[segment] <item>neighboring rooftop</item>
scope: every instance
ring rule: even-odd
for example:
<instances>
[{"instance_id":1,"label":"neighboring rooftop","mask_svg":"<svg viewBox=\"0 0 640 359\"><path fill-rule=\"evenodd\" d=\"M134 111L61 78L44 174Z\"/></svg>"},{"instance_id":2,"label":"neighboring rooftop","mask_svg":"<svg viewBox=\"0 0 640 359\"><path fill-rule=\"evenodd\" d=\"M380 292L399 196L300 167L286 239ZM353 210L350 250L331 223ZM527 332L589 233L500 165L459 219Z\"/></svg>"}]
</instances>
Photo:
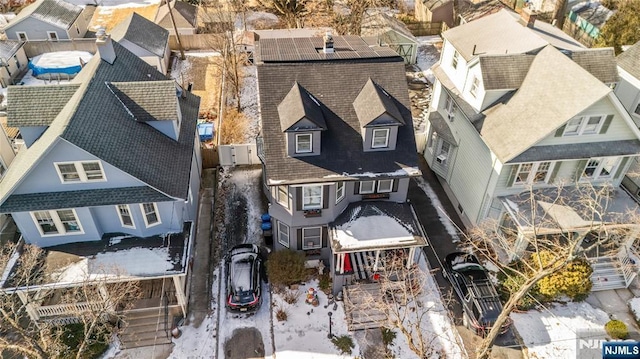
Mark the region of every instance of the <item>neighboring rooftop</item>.
<instances>
[{"instance_id":1,"label":"neighboring rooftop","mask_svg":"<svg viewBox=\"0 0 640 359\"><path fill-rule=\"evenodd\" d=\"M24 44L23 42L15 40L0 40L0 58L5 60L11 58Z\"/></svg>"},{"instance_id":2,"label":"neighboring rooftop","mask_svg":"<svg viewBox=\"0 0 640 359\"><path fill-rule=\"evenodd\" d=\"M10 23L4 27L10 27L20 22L28 17L31 17L64 29L69 29L76 19L83 12L84 8L61 0L39 0L21 10L16 17L9 22Z\"/></svg>"},{"instance_id":3,"label":"neighboring rooftop","mask_svg":"<svg viewBox=\"0 0 640 359\"><path fill-rule=\"evenodd\" d=\"M475 2L464 0L459 2L459 6L458 15L463 23L467 23L497 12L506 7L500 0L487 0L479 2Z\"/></svg>"},{"instance_id":4,"label":"neighboring rooftop","mask_svg":"<svg viewBox=\"0 0 640 359\"><path fill-rule=\"evenodd\" d=\"M178 29L183 28L197 28L197 17L198 7L187 2L174 0L168 3L170 4L165 3L159 7L155 19L155 23L166 29L173 29L173 24L169 15L169 5L173 10L173 15L175 22L175 24Z\"/></svg>"},{"instance_id":5,"label":"neighboring rooftop","mask_svg":"<svg viewBox=\"0 0 640 359\"><path fill-rule=\"evenodd\" d=\"M584 1L573 6L569 11L576 14L586 21L590 24L596 27L601 27L613 14L615 12L607 8L597 1ZM568 18L575 21L570 13Z\"/></svg>"},{"instance_id":6,"label":"neighboring rooftop","mask_svg":"<svg viewBox=\"0 0 640 359\"><path fill-rule=\"evenodd\" d=\"M640 41L639 41L622 53L618 55L617 59L617 63L619 67L637 79L640 79Z\"/></svg>"},{"instance_id":7,"label":"neighboring rooftop","mask_svg":"<svg viewBox=\"0 0 640 359\"><path fill-rule=\"evenodd\" d=\"M169 39L169 31L161 26L134 12L112 29L111 35L114 40L120 42L124 39L142 48L159 57L164 58Z\"/></svg>"}]
</instances>

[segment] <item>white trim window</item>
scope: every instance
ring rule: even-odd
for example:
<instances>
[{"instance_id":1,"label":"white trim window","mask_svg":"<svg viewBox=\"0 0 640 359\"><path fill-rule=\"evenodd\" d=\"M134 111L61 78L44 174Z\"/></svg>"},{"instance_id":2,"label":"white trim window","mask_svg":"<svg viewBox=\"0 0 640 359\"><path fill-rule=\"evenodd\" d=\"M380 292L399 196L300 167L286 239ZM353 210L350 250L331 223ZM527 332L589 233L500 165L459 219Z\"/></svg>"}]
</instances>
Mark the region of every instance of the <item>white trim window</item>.
<instances>
[{"instance_id":1,"label":"white trim window","mask_svg":"<svg viewBox=\"0 0 640 359\"><path fill-rule=\"evenodd\" d=\"M454 50L454 53L452 57L451 65L454 70L457 69L458 64L459 60L459 54L457 50Z\"/></svg>"},{"instance_id":2,"label":"white trim window","mask_svg":"<svg viewBox=\"0 0 640 359\"><path fill-rule=\"evenodd\" d=\"M33 220L42 236L49 236L73 234L84 234L83 230L76 213L74 209L59 209L61 210L40 211L30 212Z\"/></svg>"},{"instance_id":3,"label":"white trim window","mask_svg":"<svg viewBox=\"0 0 640 359\"><path fill-rule=\"evenodd\" d=\"M477 96L477 92L479 87L479 78L476 76L474 76L471 86L469 91L471 95L475 98Z\"/></svg>"},{"instance_id":4,"label":"white trim window","mask_svg":"<svg viewBox=\"0 0 640 359\"><path fill-rule=\"evenodd\" d=\"M302 228L302 250L317 249L322 247L322 227L308 227L306 228Z\"/></svg>"},{"instance_id":5,"label":"white trim window","mask_svg":"<svg viewBox=\"0 0 640 359\"><path fill-rule=\"evenodd\" d=\"M606 116L602 115L593 115L591 116L587 116L577 117L572 119L567 123L564 131L562 136L571 136L593 134L598 134L605 121Z\"/></svg>"},{"instance_id":6,"label":"white trim window","mask_svg":"<svg viewBox=\"0 0 640 359\"><path fill-rule=\"evenodd\" d=\"M122 204L120 205L116 205L116 209L119 215L122 227L135 229L135 225L132 214L131 213L130 206L127 204Z\"/></svg>"},{"instance_id":7,"label":"white trim window","mask_svg":"<svg viewBox=\"0 0 640 359\"><path fill-rule=\"evenodd\" d=\"M77 162L62 162L54 163L57 172L62 183L94 182L106 181L103 168L100 161L79 161Z\"/></svg>"},{"instance_id":8,"label":"white trim window","mask_svg":"<svg viewBox=\"0 0 640 359\"><path fill-rule=\"evenodd\" d=\"M388 147L389 137L389 129L385 128L386 129L373 129L372 134L372 142L371 147L374 148L384 148Z\"/></svg>"},{"instance_id":9,"label":"white trim window","mask_svg":"<svg viewBox=\"0 0 640 359\"><path fill-rule=\"evenodd\" d=\"M278 242L282 245L287 248L290 248L290 230L289 226L279 221L278 222Z\"/></svg>"},{"instance_id":10,"label":"white trim window","mask_svg":"<svg viewBox=\"0 0 640 359\"><path fill-rule=\"evenodd\" d=\"M303 210L318 209L322 208L323 198L323 186L319 185L314 185L312 186L302 186L302 197L303 195L302 208Z\"/></svg>"},{"instance_id":11,"label":"white trim window","mask_svg":"<svg viewBox=\"0 0 640 359\"><path fill-rule=\"evenodd\" d=\"M312 134L296 134L295 137L295 142L296 147L295 149L295 153L309 153L313 152L312 139Z\"/></svg>"},{"instance_id":12,"label":"white trim window","mask_svg":"<svg viewBox=\"0 0 640 359\"><path fill-rule=\"evenodd\" d=\"M336 183L336 201L335 203L337 204L345 198L345 182L341 181Z\"/></svg>"},{"instance_id":13,"label":"white trim window","mask_svg":"<svg viewBox=\"0 0 640 359\"><path fill-rule=\"evenodd\" d=\"M360 181L359 188L359 193L362 194L370 194L375 192L375 182L377 181Z\"/></svg>"},{"instance_id":14,"label":"white trim window","mask_svg":"<svg viewBox=\"0 0 640 359\"><path fill-rule=\"evenodd\" d=\"M449 121L453 121L455 117L456 107L453 97L448 94L446 94L445 101L445 106L444 108L447 115Z\"/></svg>"},{"instance_id":15,"label":"white trim window","mask_svg":"<svg viewBox=\"0 0 640 359\"><path fill-rule=\"evenodd\" d=\"M393 180L391 179L387 179L385 180L378 180L377 191L377 193L388 193L392 192L393 186Z\"/></svg>"},{"instance_id":16,"label":"white trim window","mask_svg":"<svg viewBox=\"0 0 640 359\"><path fill-rule=\"evenodd\" d=\"M52 41L58 41L58 36L56 31L47 31L47 35L49 40Z\"/></svg>"},{"instance_id":17,"label":"white trim window","mask_svg":"<svg viewBox=\"0 0 640 359\"><path fill-rule=\"evenodd\" d=\"M582 174L582 179L598 180L607 179L611 179L614 175L620 163L621 158L617 157L608 157L606 158L593 158L589 159L586 164Z\"/></svg>"},{"instance_id":18,"label":"white trim window","mask_svg":"<svg viewBox=\"0 0 640 359\"><path fill-rule=\"evenodd\" d=\"M437 143L438 136L436 131L432 132L427 142L426 147L430 152L433 152L434 148L434 144Z\"/></svg>"},{"instance_id":19,"label":"white trim window","mask_svg":"<svg viewBox=\"0 0 640 359\"><path fill-rule=\"evenodd\" d=\"M536 162L532 163L524 163L519 165L514 181L514 185L530 185L536 183L547 183L549 179L551 173L552 167L552 162Z\"/></svg>"},{"instance_id":20,"label":"white trim window","mask_svg":"<svg viewBox=\"0 0 640 359\"><path fill-rule=\"evenodd\" d=\"M284 206L285 208L289 208L289 192L288 188L290 188L286 185L279 185L276 190L277 192L277 202Z\"/></svg>"},{"instance_id":21,"label":"white trim window","mask_svg":"<svg viewBox=\"0 0 640 359\"><path fill-rule=\"evenodd\" d=\"M143 216L144 221L147 228L150 227L161 224L160 215L159 217L157 205L156 203L141 203L140 206Z\"/></svg>"},{"instance_id":22,"label":"white trim window","mask_svg":"<svg viewBox=\"0 0 640 359\"><path fill-rule=\"evenodd\" d=\"M28 37L26 33L27 32L23 32L20 31L16 32L16 37L17 37L19 41L28 41Z\"/></svg>"}]
</instances>

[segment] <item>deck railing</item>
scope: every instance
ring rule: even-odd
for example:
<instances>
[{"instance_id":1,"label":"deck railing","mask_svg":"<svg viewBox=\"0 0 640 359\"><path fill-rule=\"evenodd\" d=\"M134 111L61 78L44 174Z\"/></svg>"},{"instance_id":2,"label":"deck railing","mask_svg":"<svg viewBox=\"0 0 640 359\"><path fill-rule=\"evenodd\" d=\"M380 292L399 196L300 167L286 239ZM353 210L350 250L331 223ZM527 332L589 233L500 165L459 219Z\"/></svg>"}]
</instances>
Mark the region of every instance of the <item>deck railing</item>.
<instances>
[{"instance_id":1,"label":"deck railing","mask_svg":"<svg viewBox=\"0 0 640 359\"><path fill-rule=\"evenodd\" d=\"M44 306L39 307L36 309L38 314L40 318L45 319L48 317L65 316L72 316L77 315L81 313L98 310L100 309L102 304L98 302L81 302L83 303L67 304L63 304Z\"/></svg>"}]
</instances>

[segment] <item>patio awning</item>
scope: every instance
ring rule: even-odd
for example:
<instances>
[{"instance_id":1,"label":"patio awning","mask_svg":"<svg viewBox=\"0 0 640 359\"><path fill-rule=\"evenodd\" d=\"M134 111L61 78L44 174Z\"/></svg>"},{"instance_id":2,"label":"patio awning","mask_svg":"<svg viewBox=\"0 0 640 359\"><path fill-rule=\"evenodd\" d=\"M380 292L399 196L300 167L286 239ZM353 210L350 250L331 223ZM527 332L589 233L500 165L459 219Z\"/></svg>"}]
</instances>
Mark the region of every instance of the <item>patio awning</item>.
<instances>
[{"instance_id":1,"label":"patio awning","mask_svg":"<svg viewBox=\"0 0 640 359\"><path fill-rule=\"evenodd\" d=\"M422 247L427 245L427 238L411 205L407 203L399 203L380 201L372 201L370 202L359 202L351 203L335 221L329 224L329 236L332 249L334 253L345 253L366 250L384 250L400 248Z\"/></svg>"}]
</instances>

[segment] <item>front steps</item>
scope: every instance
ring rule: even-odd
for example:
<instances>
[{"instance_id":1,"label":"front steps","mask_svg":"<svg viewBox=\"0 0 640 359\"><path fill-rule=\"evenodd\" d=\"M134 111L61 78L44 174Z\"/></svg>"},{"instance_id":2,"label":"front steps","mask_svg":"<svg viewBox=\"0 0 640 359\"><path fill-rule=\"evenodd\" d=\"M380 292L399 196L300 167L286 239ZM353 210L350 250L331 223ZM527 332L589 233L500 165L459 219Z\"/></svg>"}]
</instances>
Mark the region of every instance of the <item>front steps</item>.
<instances>
[{"instance_id":1,"label":"front steps","mask_svg":"<svg viewBox=\"0 0 640 359\"><path fill-rule=\"evenodd\" d=\"M173 321L173 317L170 313L166 323L164 309L148 309L132 311L126 314L126 318L121 332L119 336L121 345L121 349L127 349L140 347L164 345L171 345L171 332Z\"/></svg>"}]
</instances>

